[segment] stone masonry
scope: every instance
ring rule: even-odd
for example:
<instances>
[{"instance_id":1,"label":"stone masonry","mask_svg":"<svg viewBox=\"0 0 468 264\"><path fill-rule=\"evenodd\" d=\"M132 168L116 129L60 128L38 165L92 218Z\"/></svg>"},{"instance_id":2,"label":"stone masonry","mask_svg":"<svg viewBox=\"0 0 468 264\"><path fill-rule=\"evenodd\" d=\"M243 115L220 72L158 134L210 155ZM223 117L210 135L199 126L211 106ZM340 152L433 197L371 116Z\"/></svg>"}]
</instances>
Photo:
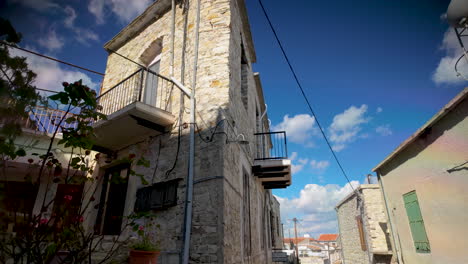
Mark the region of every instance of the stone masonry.
<instances>
[{"instance_id":1,"label":"stone masonry","mask_svg":"<svg viewBox=\"0 0 468 264\"><path fill-rule=\"evenodd\" d=\"M260 182L251 173L256 147L254 134L260 126L264 131L269 131L267 114L261 121L257 117L265 111L265 104L259 83L259 75L251 72L255 57L244 0L202 0L197 70L197 87L192 87L194 49L194 36L197 1L176 1L174 64L173 76L190 88L196 90L196 136L192 234L190 248L190 263L271 263L271 249L281 244L282 236L280 231L279 204L269 190L265 190ZM186 179L188 166L189 132L189 104L189 100L174 86L161 105L156 105L175 116L177 120L169 132L156 136L150 136L139 142L133 143L117 152L114 161L106 164L103 159L95 173L102 176L105 170L115 165L117 161L131 154L146 158L152 165L148 168L133 165L133 169L151 183L178 179L177 202L175 206L156 212L157 216L155 222L161 226L157 233L158 241L162 252L160 263L178 263L183 241L183 231ZM171 72L171 16L170 1L158 0L110 41L105 46L109 53L101 94L107 91L138 69L138 65L119 56L115 52L143 65L147 65L157 55L161 56L159 74L169 77ZM136 191L144 186L138 177L130 177L124 214L128 215L133 211ZM97 212L89 212L86 222L90 230L94 224ZM242 145L236 142L240 134L248 141L249 145ZM244 219L245 206L249 207L248 228ZM250 199L247 203L243 202L247 183ZM241 71L241 53L245 54L245 69ZM250 241L249 251L244 243L246 235ZM247 83L246 89L241 89L241 83ZM143 22L150 16L155 17L147 22Z\"/></svg>"},{"instance_id":2,"label":"stone masonry","mask_svg":"<svg viewBox=\"0 0 468 264\"><path fill-rule=\"evenodd\" d=\"M342 252L345 263L390 263L391 255L391 245L383 201L380 189L377 184L363 184L352 193L343 199L336 207L338 218ZM356 217L361 217L362 221L362 229L364 236L364 248L361 244L359 227ZM359 200L356 194L356 191L359 195Z\"/></svg>"}]
</instances>

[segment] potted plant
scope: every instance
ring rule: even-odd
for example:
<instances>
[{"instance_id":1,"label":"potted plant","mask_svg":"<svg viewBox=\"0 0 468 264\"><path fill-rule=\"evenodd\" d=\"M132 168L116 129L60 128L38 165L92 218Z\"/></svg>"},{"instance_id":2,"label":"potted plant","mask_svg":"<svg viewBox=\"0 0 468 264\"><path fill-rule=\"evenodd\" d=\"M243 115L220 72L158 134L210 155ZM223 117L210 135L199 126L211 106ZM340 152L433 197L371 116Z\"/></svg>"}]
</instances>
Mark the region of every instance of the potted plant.
<instances>
[{"instance_id":1,"label":"potted plant","mask_svg":"<svg viewBox=\"0 0 468 264\"><path fill-rule=\"evenodd\" d=\"M144 224L140 224L136 221L132 221L130 225L132 226L133 230L138 236L137 241L130 245L130 251L129 264L157 264L157 259L160 253L159 249L158 244L153 238L155 234L154 229L160 226L153 224L153 218L147 215L144 215L142 220L146 223ZM136 215L131 218L138 218L142 215Z\"/></svg>"}]
</instances>

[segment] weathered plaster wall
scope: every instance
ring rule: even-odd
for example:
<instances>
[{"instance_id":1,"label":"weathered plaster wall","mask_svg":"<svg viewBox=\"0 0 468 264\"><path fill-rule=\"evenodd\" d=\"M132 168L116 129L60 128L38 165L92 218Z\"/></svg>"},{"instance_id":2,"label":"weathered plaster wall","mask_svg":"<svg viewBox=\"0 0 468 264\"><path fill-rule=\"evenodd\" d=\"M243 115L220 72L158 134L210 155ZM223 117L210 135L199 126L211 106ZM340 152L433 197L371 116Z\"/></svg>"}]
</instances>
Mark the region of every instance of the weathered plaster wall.
<instances>
[{"instance_id":1,"label":"weathered plaster wall","mask_svg":"<svg viewBox=\"0 0 468 264\"><path fill-rule=\"evenodd\" d=\"M468 172L466 164L456 169L450 170L456 166L465 163L468 156L468 100L465 99L450 112L390 161L379 169L380 179L387 202L393 231L405 263L468 263L468 255L464 252L468 245L466 223L468 223L468 194L466 190L468 185ZM403 195L414 190L416 191L424 223L431 249L431 253L416 253L403 200Z\"/></svg>"}]
</instances>

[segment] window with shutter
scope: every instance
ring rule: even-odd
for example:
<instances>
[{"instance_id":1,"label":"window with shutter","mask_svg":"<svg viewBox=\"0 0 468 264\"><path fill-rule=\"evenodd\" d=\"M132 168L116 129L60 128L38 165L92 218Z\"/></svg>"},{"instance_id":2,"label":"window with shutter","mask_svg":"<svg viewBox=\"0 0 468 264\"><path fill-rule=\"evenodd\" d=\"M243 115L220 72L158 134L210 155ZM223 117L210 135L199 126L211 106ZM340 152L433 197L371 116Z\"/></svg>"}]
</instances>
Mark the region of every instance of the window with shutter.
<instances>
[{"instance_id":1,"label":"window with shutter","mask_svg":"<svg viewBox=\"0 0 468 264\"><path fill-rule=\"evenodd\" d=\"M152 186L151 198L149 207L154 210L161 209L163 208L164 194L164 184L156 184Z\"/></svg>"},{"instance_id":2,"label":"window with shutter","mask_svg":"<svg viewBox=\"0 0 468 264\"><path fill-rule=\"evenodd\" d=\"M172 180L172 181L157 183L151 186L142 188L137 191L137 199L135 203L135 211L137 212L141 211L156 210L161 210L173 206L177 205L177 196L178 180Z\"/></svg>"},{"instance_id":3,"label":"window with shutter","mask_svg":"<svg viewBox=\"0 0 468 264\"><path fill-rule=\"evenodd\" d=\"M362 217L360 216L356 216L356 218L358 229L360 240L361 248L363 251L367 251L367 246L365 238L365 236L363 228L363 224Z\"/></svg>"},{"instance_id":4,"label":"window with shutter","mask_svg":"<svg viewBox=\"0 0 468 264\"><path fill-rule=\"evenodd\" d=\"M412 191L403 195L403 198L407 214L413 240L415 246L416 252L423 253L430 253L430 246L426 232L418 200L417 196L415 191Z\"/></svg>"}]
</instances>

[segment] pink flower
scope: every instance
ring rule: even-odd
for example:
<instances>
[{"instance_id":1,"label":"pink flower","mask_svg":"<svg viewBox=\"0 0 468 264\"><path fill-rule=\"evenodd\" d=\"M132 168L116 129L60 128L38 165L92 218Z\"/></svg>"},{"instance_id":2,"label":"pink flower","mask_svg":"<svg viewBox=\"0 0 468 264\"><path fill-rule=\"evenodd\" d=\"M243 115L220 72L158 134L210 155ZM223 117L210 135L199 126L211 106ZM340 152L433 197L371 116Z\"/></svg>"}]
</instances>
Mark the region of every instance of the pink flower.
<instances>
[{"instance_id":1,"label":"pink flower","mask_svg":"<svg viewBox=\"0 0 468 264\"><path fill-rule=\"evenodd\" d=\"M71 201L73 197L70 195L65 195L64 198L65 200L70 201Z\"/></svg>"},{"instance_id":2,"label":"pink flower","mask_svg":"<svg viewBox=\"0 0 468 264\"><path fill-rule=\"evenodd\" d=\"M144 230L144 226L141 226L140 224L139 229L139 230L143 231Z\"/></svg>"},{"instance_id":3,"label":"pink flower","mask_svg":"<svg viewBox=\"0 0 468 264\"><path fill-rule=\"evenodd\" d=\"M44 218L40 219L40 224L43 225L47 224L48 223L48 219L47 218Z\"/></svg>"}]
</instances>

